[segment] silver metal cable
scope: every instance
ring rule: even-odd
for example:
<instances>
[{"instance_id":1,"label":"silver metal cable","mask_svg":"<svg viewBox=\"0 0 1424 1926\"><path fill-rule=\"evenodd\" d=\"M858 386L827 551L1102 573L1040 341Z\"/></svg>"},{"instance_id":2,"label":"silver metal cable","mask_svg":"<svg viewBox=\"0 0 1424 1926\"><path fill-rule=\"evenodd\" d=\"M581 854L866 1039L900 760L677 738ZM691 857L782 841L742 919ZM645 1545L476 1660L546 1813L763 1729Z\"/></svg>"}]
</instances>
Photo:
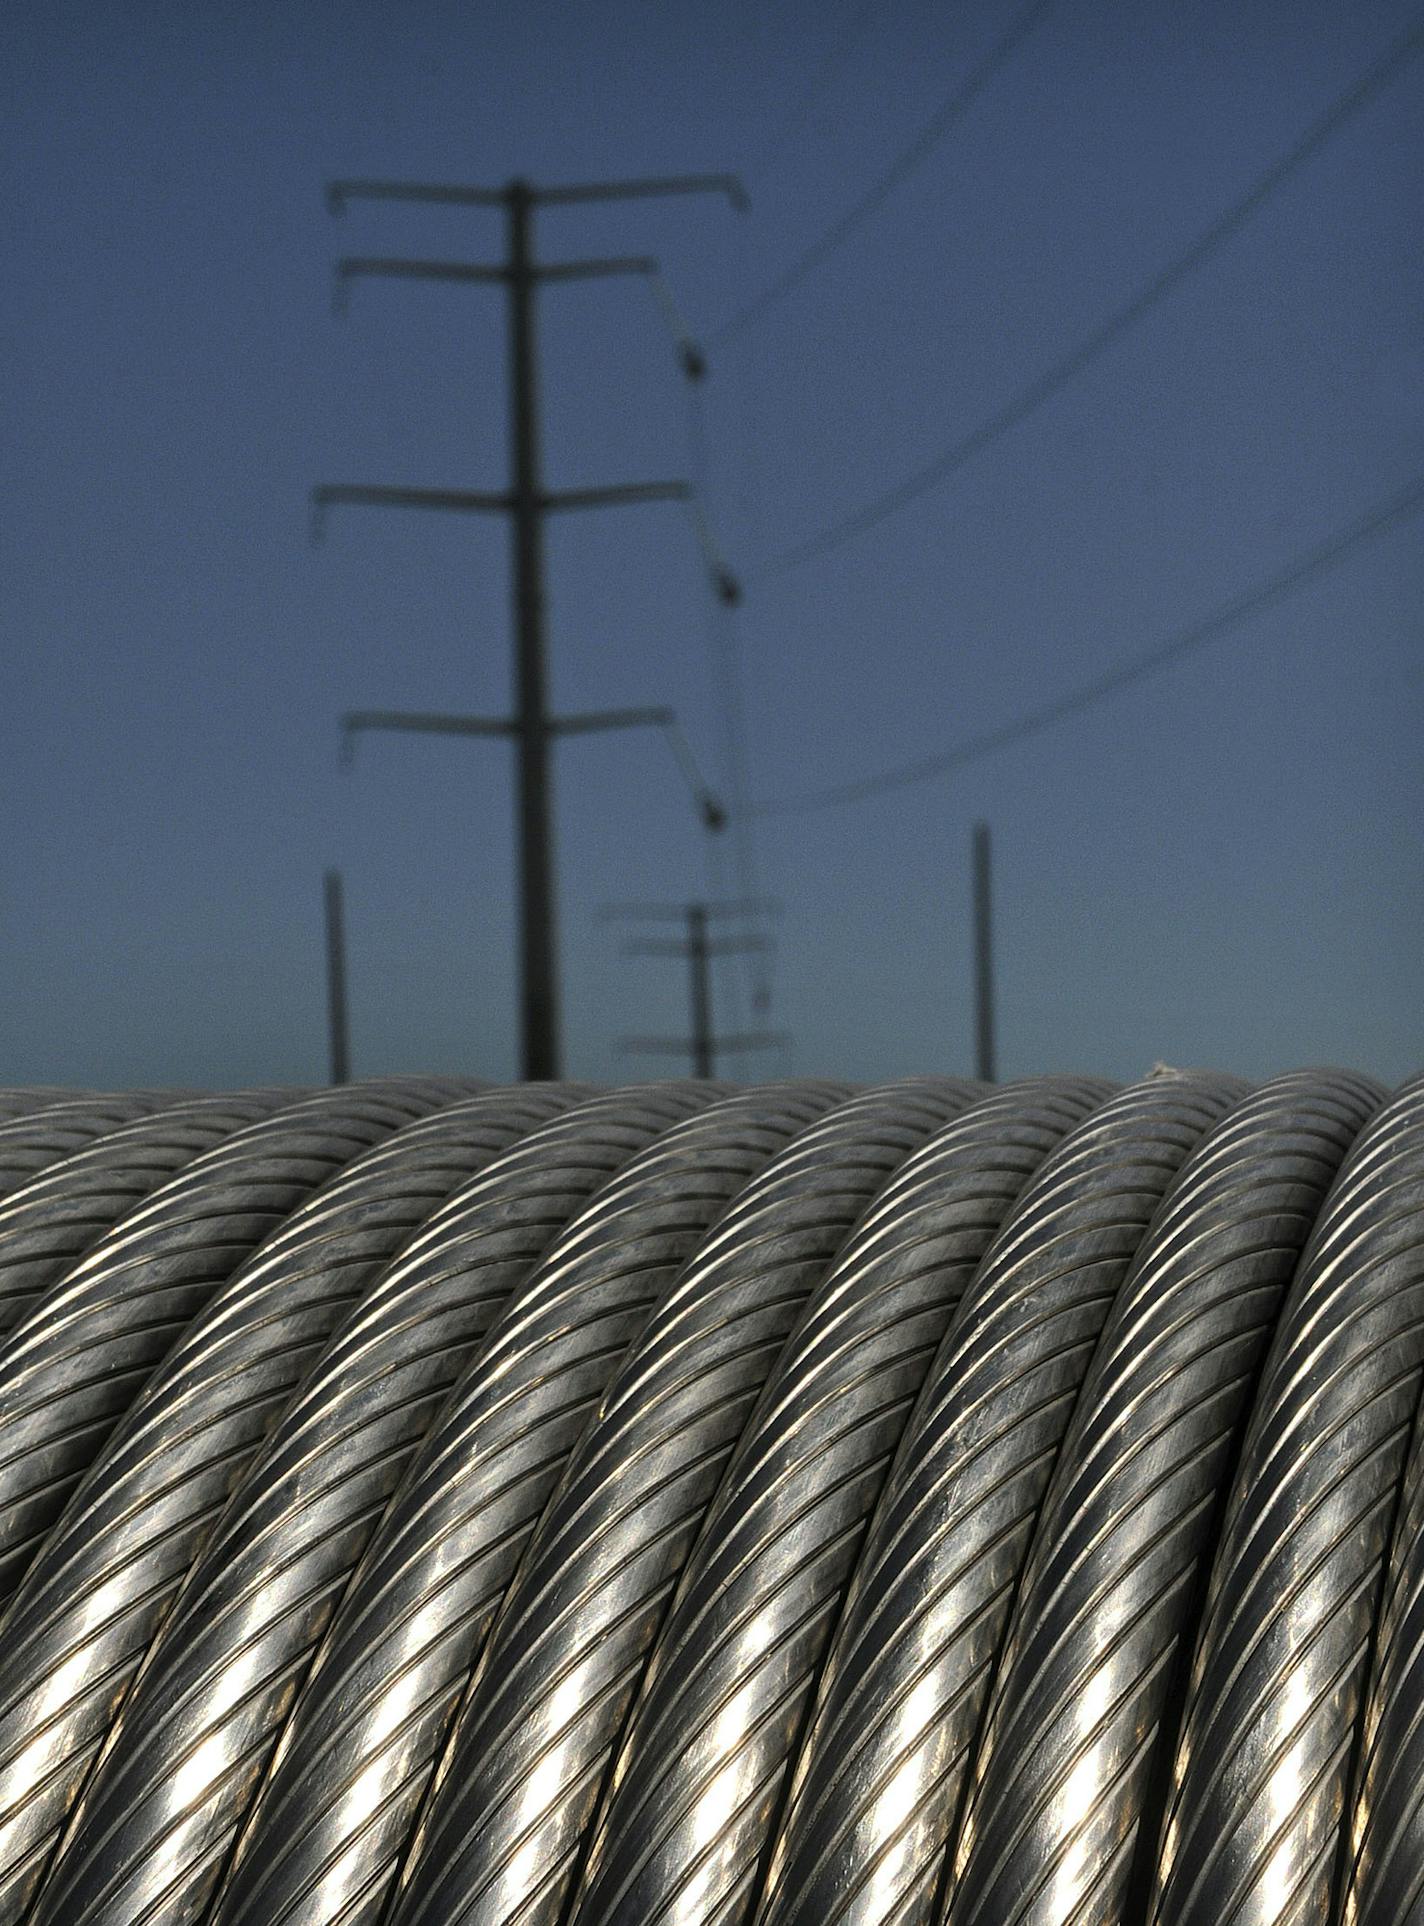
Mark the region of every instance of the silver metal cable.
<instances>
[{"instance_id":1,"label":"silver metal cable","mask_svg":"<svg viewBox=\"0 0 1424 1926\"><path fill-rule=\"evenodd\" d=\"M30 1093L3 1125L21 1182L0 1208L0 1289L17 1309L0 1356L0 1854L4 1926L1193 1926L1415 1926L1424 1900L1424 1077L1388 1097L1366 1076L1312 1069L1262 1083L1163 1067L1128 1088L1063 1076L990 1089L933 1076L858 1091L844 1083L479 1086L443 1077L206 1097Z\"/></svg>"}]
</instances>

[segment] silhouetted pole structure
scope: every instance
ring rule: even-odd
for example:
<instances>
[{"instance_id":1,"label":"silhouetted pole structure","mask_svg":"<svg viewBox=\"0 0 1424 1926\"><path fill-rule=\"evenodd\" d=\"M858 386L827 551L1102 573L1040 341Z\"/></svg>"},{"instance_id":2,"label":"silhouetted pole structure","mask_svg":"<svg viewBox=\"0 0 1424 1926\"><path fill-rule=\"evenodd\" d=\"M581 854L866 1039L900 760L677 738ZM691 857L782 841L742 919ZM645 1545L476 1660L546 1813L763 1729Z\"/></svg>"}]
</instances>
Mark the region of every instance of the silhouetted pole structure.
<instances>
[{"instance_id":1,"label":"silhouetted pole structure","mask_svg":"<svg viewBox=\"0 0 1424 1926\"><path fill-rule=\"evenodd\" d=\"M345 956L344 915L342 880L339 870L328 869L324 877L324 897L330 1072L330 1082L334 1085L349 1082L349 1040Z\"/></svg>"},{"instance_id":2,"label":"silhouetted pole structure","mask_svg":"<svg viewBox=\"0 0 1424 1926\"><path fill-rule=\"evenodd\" d=\"M687 948L690 984L691 1053L694 1077L709 1079L714 1075L714 1041L712 1025L712 1005L706 904L696 903L687 907Z\"/></svg>"},{"instance_id":3,"label":"silhouetted pole structure","mask_svg":"<svg viewBox=\"0 0 1424 1926\"><path fill-rule=\"evenodd\" d=\"M507 255L502 267L376 258L350 258L338 264L339 285L362 274L502 283L508 292L511 476L507 494L335 485L313 491L317 509L340 502L508 513L512 521L514 598L514 715L484 730L462 727L460 733L498 733L514 738L518 759L518 850L522 1063L525 1079L553 1079L559 1075L560 1033L550 756L551 739L565 727L548 714L544 596L543 519L548 512L625 503L679 500L695 506L688 483L651 483L550 492L541 483L535 297L539 282L633 273L658 281L656 263L644 256L540 265L533 259L532 218L536 204L717 191L743 207L745 194L732 176L697 177L538 189L519 179L498 190L368 181L337 182L328 191L334 211L355 197L503 206L507 225ZM717 592L726 602L739 599L739 588L712 548L707 530L696 520ZM702 372L702 359L683 337L678 342L685 370L695 378ZM581 729L624 726L612 714L576 719Z\"/></svg>"},{"instance_id":4,"label":"silhouetted pole structure","mask_svg":"<svg viewBox=\"0 0 1424 1926\"><path fill-rule=\"evenodd\" d=\"M534 284L530 253L531 197L524 182L513 182L508 189L508 268L512 413L516 709L518 776L522 1028L526 1078L556 1078L560 1054L548 727L546 688L543 564L534 329Z\"/></svg>"},{"instance_id":5,"label":"silhouetted pole structure","mask_svg":"<svg viewBox=\"0 0 1424 1926\"><path fill-rule=\"evenodd\" d=\"M977 822L973 830L973 921L975 1021L975 1074L980 1080L996 1082L996 1065L992 944L991 854L990 830L987 823Z\"/></svg>"},{"instance_id":6,"label":"silhouetted pole structure","mask_svg":"<svg viewBox=\"0 0 1424 1926\"><path fill-rule=\"evenodd\" d=\"M625 946L625 954L679 957L688 960L690 1031L687 1038L636 1037L622 1040L623 1049L647 1053L688 1055L695 1077L713 1078L718 1054L770 1048L785 1041L783 1034L770 1032L715 1034L710 960L714 955L768 949L768 937L750 932L714 940L709 933L709 919L720 916L774 913L777 906L761 899L711 904L698 901L681 906L655 905L612 905L602 913L608 918L653 919L684 918L686 937L636 939Z\"/></svg>"}]
</instances>

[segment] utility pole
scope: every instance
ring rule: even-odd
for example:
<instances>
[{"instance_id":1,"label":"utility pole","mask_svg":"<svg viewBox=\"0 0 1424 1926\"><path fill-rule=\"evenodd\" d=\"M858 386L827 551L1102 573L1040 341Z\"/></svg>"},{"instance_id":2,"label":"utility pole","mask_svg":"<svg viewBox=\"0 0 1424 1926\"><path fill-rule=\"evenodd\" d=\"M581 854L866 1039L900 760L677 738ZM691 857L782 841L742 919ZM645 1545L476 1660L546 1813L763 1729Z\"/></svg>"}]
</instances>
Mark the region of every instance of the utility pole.
<instances>
[{"instance_id":1,"label":"utility pole","mask_svg":"<svg viewBox=\"0 0 1424 1926\"><path fill-rule=\"evenodd\" d=\"M621 1047L630 1051L689 1056L694 1077L713 1078L718 1054L769 1048L786 1041L782 1034L765 1032L716 1035L714 1026L711 969L713 955L769 949L770 938L749 931L718 939L708 934L710 918L774 912L777 906L766 901L746 901L717 903L694 902L683 905L612 905L602 913L606 918L667 920L675 918L685 921L686 933L682 938L637 938L625 945L624 954L685 958L689 966L690 1033L686 1038L635 1037L623 1040Z\"/></svg>"},{"instance_id":2,"label":"utility pole","mask_svg":"<svg viewBox=\"0 0 1424 1926\"><path fill-rule=\"evenodd\" d=\"M989 825L981 821L974 824L972 842L975 1040L975 1074L981 1081L996 1082L996 1063L992 949L991 848Z\"/></svg>"},{"instance_id":3,"label":"utility pole","mask_svg":"<svg viewBox=\"0 0 1424 1926\"><path fill-rule=\"evenodd\" d=\"M340 485L321 486L312 493L315 510L345 504L504 513L510 517L513 537L514 714L500 719L459 718L458 733L498 734L514 740L517 755L518 841L522 1064L525 1079L552 1079L559 1075L560 1037L550 749L554 737L571 729L609 729L650 721L655 712L612 712L560 720L548 712L542 522L548 513L612 505L678 500L690 508L718 596L728 604L741 599L738 585L717 555L687 482L657 482L551 491L543 485L540 461L535 294L541 283L634 273L650 280L666 312L669 303L654 261L643 256L540 264L533 254L533 213L541 205L714 192L745 208L745 193L732 176L696 176L539 188L517 179L498 189L377 181L344 181L331 184L327 200L335 213L355 198L502 207L506 218L506 254L502 266L352 256L337 264L338 288L363 275L502 284L507 291L511 469L509 487L502 493ZM703 368L701 357L682 334L678 342L686 373L697 379Z\"/></svg>"},{"instance_id":4,"label":"utility pole","mask_svg":"<svg viewBox=\"0 0 1424 1926\"><path fill-rule=\"evenodd\" d=\"M349 1082L349 1038L347 1004L342 876L338 870L328 869L324 877L324 900L330 1068L330 1081L334 1086Z\"/></svg>"}]
</instances>

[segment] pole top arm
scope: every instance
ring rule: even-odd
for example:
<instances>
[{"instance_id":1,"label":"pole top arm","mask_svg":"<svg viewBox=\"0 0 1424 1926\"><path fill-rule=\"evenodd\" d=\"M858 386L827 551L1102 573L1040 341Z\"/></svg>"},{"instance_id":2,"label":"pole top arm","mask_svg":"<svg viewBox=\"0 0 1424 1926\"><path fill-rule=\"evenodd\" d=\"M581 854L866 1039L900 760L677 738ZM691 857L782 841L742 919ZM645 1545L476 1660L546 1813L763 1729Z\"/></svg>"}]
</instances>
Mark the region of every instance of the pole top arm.
<instances>
[{"instance_id":1,"label":"pole top arm","mask_svg":"<svg viewBox=\"0 0 1424 1926\"><path fill-rule=\"evenodd\" d=\"M751 205L742 181L732 173L718 173L667 177L649 177L623 181L556 185L540 188L519 180L501 188L346 177L327 182L325 192L329 212L339 216L351 200L391 200L465 206L501 206L518 197L547 205L712 193L726 198L735 211L747 212Z\"/></svg>"},{"instance_id":2,"label":"pole top arm","mask_svg":"<svg viewBox=\"0 0 1424 1926\"><path fill-rule=\"evenodd\" d=\"M327 182L325 192L328 211L334 215L342 214L351 200L392 200L457 205L500 206L507 199L506 190L470 186L367 179L339 179Z\"/></svg>"},{"instance_id":3,"label":"pole top arm","mask_svg":"<svg viewBox=\"0 0 1424 1926\"><path fill-rule=\"evenodd\" d=\"M625 181L559 185L530 189L532 198L541 204L571 204L583 202L698 194L713 194L725 197L735 211L749 212L750 201L743 183L735 174L726 173L667 177L650 177Z\"/></svg>"}]
</instances>

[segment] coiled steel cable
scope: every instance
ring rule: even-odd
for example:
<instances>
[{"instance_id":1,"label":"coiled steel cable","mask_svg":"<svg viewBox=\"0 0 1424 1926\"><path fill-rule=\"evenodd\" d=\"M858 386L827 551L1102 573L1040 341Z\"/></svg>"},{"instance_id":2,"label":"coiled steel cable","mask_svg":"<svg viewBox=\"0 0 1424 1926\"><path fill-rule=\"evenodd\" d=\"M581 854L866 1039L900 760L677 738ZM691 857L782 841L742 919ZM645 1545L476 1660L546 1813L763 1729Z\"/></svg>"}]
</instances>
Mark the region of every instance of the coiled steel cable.
<instances>
[{"instance_id":1,"label":"coiled steel cable","mask_svg":"<svg viewBox=\"0 0 1424 1926\"><path fill-rule=\"evenodd\" d=\"M293 1738L238 1870L229 1918L315 1916L359 1916L399 1867L450 1724L496 1611L546 1500L621 1359L713 1222L780 1149L847 1093L844 1085L786 1084L725 1097L662 1134L578 1212L505 1308L417 1456L345 1600Z\"/></svg>"},{"instance_id":2,"label":"coiled steel cable","mask_svg":"<svg viewBox=\"0 0 1424 1926\"><path fill-rule=\"evenodd\" d=\"M0 1624L0 1926L950 1926L1424 1926L1424 1078L1388 1098L1364 1077L1312 1070L1262 1084L1163 1070L1126 1090L1064 1077L987 1090L935 1077L886 1086L657 1084L610 1092L410 1078L313 1093L84 1095L0 1090L0 1328Z\"/></svg>"},{"instance_id":3,"label":"coiled steel cable","mask_svg":"<svg viewBox=\"0 0 1424 1926\"><path fill-rule=\"evenodd\" d=\"M1424 1361L1424 1088L1424 1078L1400 1091L1363 1132L1324 1208L1282 1317L1255 1405L1217 1556L1192 1674L1157 1873L1153 1919L1165 1926L1248 1926L1279 1921L1332 1921L1338 1916L1351 1780L1379 1598Z\"/></svg>"},{"instance_id":4,"label":"coiled steel cable","mask_svg":"<svg viewBox=\"0 0 1424 1926\"><path fill-rule=\"evenodd\" d=\"M615 1786L596 1833L574 1920L736 1920L748 1917L757 1899L782 1795L842 1596L906 1420L960 1297L1021 1190L1065 1132L1108 1092L1094 1082L1047 1080L999 1090L938 1134L906 1164L807 1308L741 1441L675 1599L615 1765Z\"/></svg>"},{"instance_id":5,"label":"coiled steel cable","mask_svg":"<svg viewBox=\"0 0 1424 1926\"><path fill-rule=\"evenodd\" d=\"M837 1107L792 1142L742 1194L700 1249L620 1368L552 1501L492 1633L472 1695L460 1712L442 1765L421 1855L407 1870L399 1919L559 1919L577 1867L583 1835L597 1807L604 1774L678 1575L729 1454L785 1340L855 1224L905 1160L980 1094L973 1085L917 1082L871 1090Z\"/></svg>"},{"instance_id":6,"label":"coiled steel cable","mask_svg":"<svg viewBox=\"0 0 1424 1926\"><path fill-rule=\"evenodd\" d=\"M18 1096L19 1108L0 1121L0 1199L5 1198L43 1170L78 1151L97 1138L151 1112L172 1106L185 1095L179 1091L141 1091L115 1094L81 1093L66 1094L32 1107L22 1093Z\"/></svg>"},{"instance_id":7,"label":"coiled steel cable","mask_svg":"<svg viewBox=\"0 0 1424 1926\"><path fill-rule=\"evenodd\" d=\"M0 1322L9 1333L0 1343L0 1605L9 1598L41 1539L187 1311L196 1307L203 1281L179 1276L173 1187L148 1211L139 1207L169 1178L281 1106L284 1093L256 1092L195 1100L116 1130L44 1172L0 1205ZM213 1259L209 1222L199 1230L204 1270ZM211 1175L212 1163L202 1164L199 1184ZM175 1192L187 1198L191 1187L179 1183Z\"/></svg>"},{"instance_id":8,"label":"coiled steel cable","mask_svg":"<svg viewBox=\"0 0 1424 1926\"><path fill-rule=\"evenodd\" d=\"M573 1087L494 1092L397 1133L378 1159L366 1158L323 1196L323 1224L355 1217L367 1257L385 1254L398 1232L397 1255L350 1315L281 1419L184 1585L182 1604L154 1646L84 1799L84 1825L71 1857L53 1878L55 1918L127 1917L136 1908L167 1907L166 1917L201 1915L303 1674L406 1458L438 1408L462 1352L488 1327L512 1285L550 1235L550 1203L565 1207L569 1165L586 1181L609 1160L706 1102L712 1091L692 1085L578 1105ZM187 1755L203 1764L192 1765L180 1786L166 1770L169 1760ZM370 1250L373 1215L378 1202L383 1220L381 1253ZM483 1222L485 1249L471 1235L471 1222ZM339 1253L349 1281L351 1251Z\"/></svg>"},{"instance_id":9,"label":"coiled steel cable","mask_svg":"<svg viewBox=\"0 0 1424 1926\"><path fill-rule=\"evenodd\" d=\"M876 1513L831 1647L771 1871L764 1915L777 1926L802 1918L858 1926L888 1919L923 1926L936 1917L989 1690L1038 1512L1103 1326L1167 1187L1243 1086L1222 1079L1155 1075L1104 1102L1062 1141L1023 1193L974 1278L930 1368Z\"/></svg>"},{"instance_id":10,"label":"coiled steel cable","mask_svg":"<svg viewBox=\"0 0 1424 1926\"><path fill-rule=\"evenodd\" d=\"M70 1102L91 1096L95 1093L55 1086L13 1086L0 1089L0 1122L29 1116L40 1110L61 1102Z\"/></svg>"},{"instance_id":11,"label":"coiled steel cable","mask_svg":"<svg viewBox=\"0 0 1424 1926\"><path fill-rule=\"evenodd\" d=\"M1356 1796L1352 1799L1348 1870L1343 1912L1347 1926L1395 1926L1424 1917L1424 1407L1421 1403L1416 1418L1392 1548L1388 1589L1379 1624L1375 1669L1366 1701Z\"/></svg>"},{"instance_id":12,"label":"coiled steel cable","mask_svg":"<svg viewBox=\"0 0 1424 1926\"><path fill-rule=\"evenodd\" d=\"M952 1926L1013 1926L1031 1919L1076 1923L1121 1917L1130 1900L1139 1830L1155 1841L1160 1816L1151 1799L1172 1704L1179 1698L1178 1662L1196 1631L1202 1563L1215 1547L1220 1505L1279 1306L1339 1164L1384 1092L1362 1080L1288 1075L1254 1093L1209 1134L1167 1194L1103 1331L1045 1502L986 1721L973 1794L957 1846L962 1865L947 1914Z\"/></svg>"},{"instance_id":13,"label":"coiled steel cable","mask_svg":"<svg viewBox=\"0 0 1424 1926\"><path fill-rule=\"evenodd\" d=\"M317 1190L353 1159L469 1087L452 1080L414 1078L323 1093L250 1127L192 1166L151 1203L134 1251L124 1251L119 1270L135 1267L136 1316L122 1289L95 1306L100 1348L111 1358L116 1348L106 1315L118 1308L124 1336L155 1344L157 1368L115 1430L32 1563L0 1624L0 1915L25 1903L45 1871L61 1827L194 1552L337 1307L348 1266L325 1271L306 1249L314 1236L360 1238L360 1192L349 1220L338 1206L334 1225ZM233 1260L290 1213L290 1220L222 1282ZM177 1308L189 1320L166 1358ZM315 1289L301 1289L314 1262Z\"/></svg>"},{"instance_id":14,"label":"coiled steel cable","mask_svg":"<svg viewBox=\"0 0 1424 1926\"><path fill-rule=\"evenodd\" d=\"M196 1098L135 1119L43 1169L0 1204L0 1374L19 1340L3 1341L30 1314L44 1294L113 1227L170 1176L231 1134L293 1099L290 1091L272 1090ZM8 1406L8 1385L0 1380L0 1412Z\"/></svg>"}]
</instances>

